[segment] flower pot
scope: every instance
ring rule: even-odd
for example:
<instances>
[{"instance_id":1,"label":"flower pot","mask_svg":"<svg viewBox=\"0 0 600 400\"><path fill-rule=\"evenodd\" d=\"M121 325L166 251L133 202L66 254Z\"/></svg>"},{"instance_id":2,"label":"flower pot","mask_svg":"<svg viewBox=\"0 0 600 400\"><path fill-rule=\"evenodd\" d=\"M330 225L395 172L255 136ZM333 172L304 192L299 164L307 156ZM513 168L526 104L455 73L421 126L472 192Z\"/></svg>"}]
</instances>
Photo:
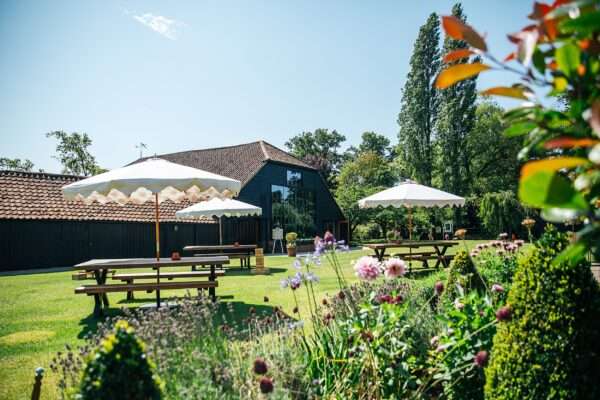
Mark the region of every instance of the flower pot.
<instances>
[{"instance_id":1,"label":"flower pot","mask_svg":"<svg viewBox=\"0 0 600 400\"><path fill-rule=\"evenodd\" d=\"M296 248L295 246L293 247L287 247L287 253L289 257L296 257Z\"/></svg>"},{"instance_id":2,"label":"flower pot","mask_svg":"<svg viewBox=\"0 0 600 400\"><path fill-rule=\"evenodd\" d=\"M592 262L591 266L591 270L593 275L596 280L600 283L600 262Z\"/></svg>"},{"instance_id":3,"label":"flower pot","mask_svg":"<svg viewBox=\"0 0 600 400\"><path fill-rule=\"evenodd\" d=\"M173 252L171 256L171 258L174 262L175 261L181 260L181 257L179 253L177 252Z\"/></svg>"}]
</instances>

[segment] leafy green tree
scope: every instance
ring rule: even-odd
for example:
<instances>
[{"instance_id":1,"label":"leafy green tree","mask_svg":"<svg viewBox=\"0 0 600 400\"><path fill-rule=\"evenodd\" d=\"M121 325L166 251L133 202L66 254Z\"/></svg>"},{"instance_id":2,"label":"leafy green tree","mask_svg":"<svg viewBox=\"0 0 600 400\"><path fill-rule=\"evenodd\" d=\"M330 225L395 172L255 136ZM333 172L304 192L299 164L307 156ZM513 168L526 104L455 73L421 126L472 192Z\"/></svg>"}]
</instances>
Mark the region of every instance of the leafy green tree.
<instances>
[{"instance_id":1,"label":"leafy green tree","mask_svg":"<svg viewBox=\"0 0 600 400\"><path fill-rule=\"evenodd\" d=\"M96 162L95 157L87 150L92 143L92 139L85 133L74 132L70 134L63 131L54 131L46 134L47 137L54 138L58 140L56 151L58 155L54 157L63 165L63 173L84 176L94 175L104 171Z\"/></svg>"},{"instance_id":2,"label":"leafy green tree","mask_svg":"<svg viewBox=\"0 0 600 400\"><path fill-rule=\"evenodd\" d=\"M383 135L381 135L371 131L366 131L361 136L362 140L358 148L353 146L349 147L345 154L345 161L354 159L360 155L368 152L372 152L380 156L385 160L388 161L392 159L394 153L389 139Z\"/></svg>"},{"instance_id":3,"label":"leafy green tree","mask_svg":"<svg viewBox=\"0 0 600 400\"><path fill-rule=\"evenodd\" d=\"M21 160L17 158L13 159L2 157L0 159L0 170L8 170L28 172L32 170L34 166L33 162L28 159Z\"/></svg>"},{"instance_id":4,"label":"leafy green tree","mask_svg":"<svg viewBox=\"0 0 600 400\"><path fill-rule=\"evenodd\" d=\"M502 119L504 110L494 102L485 101L477 105L475 113L475 124L467 138L466 145L471 174L470 189L471 194L480 195L487 193L508 190L516 192L518 181L520 164L517 157L521 144L520 138L507 137L501 133L507 128Z\"/></svg>"},{"instance_id":5,"label":"leafy green tree","mask_svg":"<svg viewBox=\"0 0 600 400\"><path fill-rule=\"evenodd\" d=\"M330 131L327 129L317 129L313 132L304 132L293 137L285 143L286 146L292 154L318 170L328 184L330 188L334 187L337 175L343 159L343 157L339 150L342 144L346 139L344 135L340 134L335 130Z\"/></svg>"},{"instance_id":6,"label":"leafy green tree","mask_svg":"<svg viewBox=\"0 0 600 400\"><path fill-rule=\"evenodd\" d=\"M397 152L410 177L425 185L431 185L432 175L434 128L439 106L439 95L434 86L434 81L439 70L440 64L439 35L439 21L436 14L432 13L425 24L421 27L416 41L410 61L410 69L403 92L401 109L397 121L400 126Z\"/></svg>"},{"instance_id":7,"label":"leafy green tree","mask_svg":"<svg viewBox=\"0 0 600 400\"><path fill-rule=\"evenodd\" d=\"M464 195L468 194L471 177L471 171L467 146L468 137L474 126L475 116L475 102L477 97L476 76L444 89L440 93L440 107L436 125L439 150L439 157L437 161L437 168L442 189L458 195ZM443 52L444 56L462 49L467 49L468 45L465 41L455 39L447 35L444 41ZM467 19L459 2L452 7L452 15L463 22ZM448 62L448 65L452 66L460 64L467 64L469 56Z\"/></svg>"},{"instance_id":8,"label":"leafy green tree","mask_svg":"<svg viewBox=\"0 0 600 400\"><path fill-rule=\"evenodd\" d=\"M514 233L521 231L521 222L524 218L525 212L517 198L515 192L511 191L502 191L498 192L485 193L481 199L479 211L479 217L482 224L488 233L495 235L503 232Z\"/></svg>"},{"instance_id":9,"label":"leafy green tree","mask_svg":"<svg viewBox=\"0 0 600 400\"><path fill-rule=\"evenodd\" d=\"M380 154L370 151L361 154L354 160L346 163L341 170L338 179L338 187L335 193L337 202L349 222L349 226L350 236L354 232L357 226L368 221L373 214L373 210L358 208L358 202L360 199L370 195L378 191L393 185L395 177L390 166ZM388 223L383 217L378 219L387 227Z\"/></svg>"}]
</instances>

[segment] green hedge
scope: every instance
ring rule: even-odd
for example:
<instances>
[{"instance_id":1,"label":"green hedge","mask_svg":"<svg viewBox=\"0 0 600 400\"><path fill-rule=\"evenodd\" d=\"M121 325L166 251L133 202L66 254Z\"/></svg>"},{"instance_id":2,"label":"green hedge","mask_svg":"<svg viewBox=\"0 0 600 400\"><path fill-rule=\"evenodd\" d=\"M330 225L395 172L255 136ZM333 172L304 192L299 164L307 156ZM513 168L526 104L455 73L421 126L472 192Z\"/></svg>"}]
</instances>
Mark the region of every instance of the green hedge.
<instances>
[{"instance_id":1,"label":"green hedge","mask_svg":"<svg viewBox=\"0 0 600 400\"><path fill-rule=\"evenodd\" d=\"M486 371L485 397L490 400L525 399L600 399L600 292L587 263L583 262L576 265L566 262L557 264L552 261L568 244L566 235L550 229L540 240L527 256L520 260L507 301L510 308L510 321L500 322L494 341L490 365Z\"/></svg>"}]
</instances>

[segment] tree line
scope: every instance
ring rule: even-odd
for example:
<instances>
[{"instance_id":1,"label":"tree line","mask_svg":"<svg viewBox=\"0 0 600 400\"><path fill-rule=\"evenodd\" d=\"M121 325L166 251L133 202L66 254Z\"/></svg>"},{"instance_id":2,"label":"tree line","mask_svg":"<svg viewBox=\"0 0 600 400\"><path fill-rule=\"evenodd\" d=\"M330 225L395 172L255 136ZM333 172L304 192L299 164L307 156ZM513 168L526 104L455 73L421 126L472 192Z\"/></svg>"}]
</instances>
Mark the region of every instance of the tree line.
<instances>
[{"instance_id":1,"label":"tree line","mask_svg":"<svg viewBox=\"0 0 600 400\"><path fill-rule=\"evenodd\" d=\"M403 90L397 119L398 127L397 143L393 143L385 136L372 132L363 132L361 144L341 152L346 137L336 130L318 129L312 132L303 132L285 143L290 152L318 170L329 185L348 221L351 233L362 227L373 232L365 232L366 236L385 236L389 229L398 228L404 224L405 213L401 210L360 210L357 205L358 200L406 179L447 191L467 198L467 207L454 213L446 211L418 212L417 218L424 230L443 219L453 217L456 222L464 226L481 226L490 233L503 230L518 231L523 212L515 196L519 173L517 155L521 145L519 139L502 136L505 127L502 118L504 111L500 106L477 94L476 76L444 90L436 89L434 83L443 65L471 62L468 52L463 58L452 59L457 50L468 48L466 42L447 37L440 43L440 18L433 12L420 28L410 60L410 67ZM463 21L467 19L460 3L452 8L453 15ZM363 226L372 221L370 228ZM508 204L516 207L512 211Z\"/></svg>"}]
</instances>

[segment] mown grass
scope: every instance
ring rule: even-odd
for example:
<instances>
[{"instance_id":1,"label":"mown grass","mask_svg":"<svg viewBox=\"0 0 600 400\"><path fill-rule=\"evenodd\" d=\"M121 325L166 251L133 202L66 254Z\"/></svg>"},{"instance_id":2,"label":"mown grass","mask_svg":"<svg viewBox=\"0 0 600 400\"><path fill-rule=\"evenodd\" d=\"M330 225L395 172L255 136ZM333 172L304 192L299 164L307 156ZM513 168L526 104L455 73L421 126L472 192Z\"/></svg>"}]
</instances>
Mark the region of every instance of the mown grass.
<instances>
[{"instance_id":1,"label":"mown grass","mask_svg":"<svg viewBox=\"0 0 600 400\"><path fill-rule=\"evenodd\" d=\"M93 298L83 295L75 295L73 289L83 282L71 280L72 271L8 276L0 276L0 399L22 399L30 396L35 368L41 366L46 369L42 392L42 399L57 399L56 383L58 378L47 368L53 356L64 348L65 344L76 345L82 342L86 333L95 330L98 320L92 316ZM291 259L284 256L268 256L265 264L272 272L268 275L253 275L239 269L237 262L233 260L233 266L219 282L217 293L221 301L232 302L236 311L241 315L247 314L250 306L261 312L280 305L285 312L291 314L294 306L291 294L280 288L280 280L295 273ZM121 307L134 307L153 302L155 295L136 291L136 300L127 301L125 293L108 294L111 305L110 314L117 315ZM333 270L324 262L317 272L321 280L317 286L319 295L336 293L337 285ZM340 254L340 260L350 281L355 281L351 261L370 252L361 250ZM163 296L184 296L186 291L163 292ZM298 299L301 306L306 303L306 294L299 290ZM466 241L467 246L471 247L481 241ZM453 254L457 248L451 248L447 254ZM268 302L263 301L265 296L269 298Z\"/></svg>"}]
</instances>

